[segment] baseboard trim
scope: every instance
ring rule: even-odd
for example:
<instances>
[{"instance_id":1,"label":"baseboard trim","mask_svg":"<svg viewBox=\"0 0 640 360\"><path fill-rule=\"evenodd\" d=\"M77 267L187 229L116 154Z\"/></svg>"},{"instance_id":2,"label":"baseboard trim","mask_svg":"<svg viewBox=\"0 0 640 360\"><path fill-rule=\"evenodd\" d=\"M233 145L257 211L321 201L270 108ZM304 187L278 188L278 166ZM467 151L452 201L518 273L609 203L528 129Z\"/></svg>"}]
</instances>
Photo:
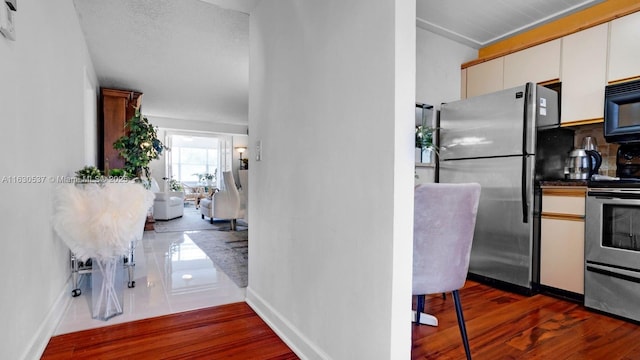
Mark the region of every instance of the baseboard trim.
<instances>
[{"instance_id":1,"label":"baseboard trim","mask_svg":"<svg viewBox=\"0 0 640 360\"><path fill-rule=\"evenodd\" d=\"M26 351L21 358L25 360L40 359L50 339L53 335L65 312L72 298L69 290L71 287L71 279L70 276L62 290L45 318L34 335Z\"/></svg>"},{"instance_id":2,"label":"baseboard trim","mask_svg":"<svg viewBox=\"0 0 640 360\"><path fill-rule=\"evenodd\" d=\"M292 324L250 287L246 288L246 302L262 319L282 340L286 344L291 348L294 353L302 359L331 359L328 355L316 346L310 339L305 336Z\"/></svg>"}]
</instances>

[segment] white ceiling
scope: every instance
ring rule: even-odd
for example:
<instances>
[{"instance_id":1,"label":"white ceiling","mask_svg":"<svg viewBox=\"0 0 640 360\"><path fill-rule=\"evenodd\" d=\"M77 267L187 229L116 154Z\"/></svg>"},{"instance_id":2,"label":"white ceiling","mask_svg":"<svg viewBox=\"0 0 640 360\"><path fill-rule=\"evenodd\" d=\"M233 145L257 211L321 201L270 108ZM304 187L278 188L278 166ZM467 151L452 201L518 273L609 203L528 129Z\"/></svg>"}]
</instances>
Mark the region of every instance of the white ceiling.
<instances>
[{"instance_id":1,"label":"white ceiling","mask_svg":"<svg viewBox=\"0 0 640 360\"><path fill-rule=\"evenodd\" d=\"M605 0L440 0L417 0L416 23L418 27L431 31L471 47L478 49L496 42L596 4Z\"/></svg>"},{"instance_id":2,"label":"white ceiling","mask_svg":"<svg viewBox=\"0 0 640 360\"><path fill-rule=\"evenodd\" d=\"M198 0L74 0L100 86L136 90L143 93L142 111L146 115L181 119L240 124L247 124L248 106L249 15L240 11L230 10ZM249 1L237 1L248 6Z\"/></svg>"},{"instance_id":3,"label":"white ceiling","mask_svg":"<svg viewBox=\"0 0 640 360\"><path fill-rule=\"evenodd\" d=\"M74 0L100 86L136 90L144 93L142 111L147 116L247 125L248 115L249 14L259 0ZM604 0L417 0L417 26L475 48L479 48L565 15L595 4Z\"/></svg>"}]
</instances>

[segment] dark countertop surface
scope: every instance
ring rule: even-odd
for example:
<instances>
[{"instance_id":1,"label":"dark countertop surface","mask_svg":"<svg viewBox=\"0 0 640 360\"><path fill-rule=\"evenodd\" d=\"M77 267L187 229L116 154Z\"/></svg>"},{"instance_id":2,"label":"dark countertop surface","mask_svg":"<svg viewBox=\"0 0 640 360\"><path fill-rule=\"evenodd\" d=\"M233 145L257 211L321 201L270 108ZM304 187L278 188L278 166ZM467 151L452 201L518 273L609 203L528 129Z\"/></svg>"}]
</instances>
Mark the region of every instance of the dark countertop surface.
<instances>
[{"instance_id":1,"label":"dark countertop surface","mask_svg":"<svg viewBox=\"0 0 640 360\"><path fill-rule=\"evenodd\" d=\"M539 182L540 187L541 186L587 186L588 182L587 180L544 180Z\"/></svg>"}]
</instances>

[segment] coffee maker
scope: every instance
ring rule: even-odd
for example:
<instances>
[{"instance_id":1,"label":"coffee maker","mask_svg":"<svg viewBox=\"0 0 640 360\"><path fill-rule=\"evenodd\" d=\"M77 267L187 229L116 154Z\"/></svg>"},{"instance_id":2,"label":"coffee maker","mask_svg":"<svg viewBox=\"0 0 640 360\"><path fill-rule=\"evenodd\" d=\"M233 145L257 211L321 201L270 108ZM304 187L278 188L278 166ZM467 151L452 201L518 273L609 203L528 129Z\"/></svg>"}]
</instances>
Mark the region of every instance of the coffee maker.
<instances>
[{"instance_id":1,"label":"coffee maker","mask_svg":"<svg viewBox=\"0 0 640 360\"><path fill-rule=\"evenodd\" d=\"M622 144L618 147L616 162L616 176L622 179L625 178L631 178L640 179L640 144L636 143L629 143L627 144Z\"/></svg>"}]
</instances>

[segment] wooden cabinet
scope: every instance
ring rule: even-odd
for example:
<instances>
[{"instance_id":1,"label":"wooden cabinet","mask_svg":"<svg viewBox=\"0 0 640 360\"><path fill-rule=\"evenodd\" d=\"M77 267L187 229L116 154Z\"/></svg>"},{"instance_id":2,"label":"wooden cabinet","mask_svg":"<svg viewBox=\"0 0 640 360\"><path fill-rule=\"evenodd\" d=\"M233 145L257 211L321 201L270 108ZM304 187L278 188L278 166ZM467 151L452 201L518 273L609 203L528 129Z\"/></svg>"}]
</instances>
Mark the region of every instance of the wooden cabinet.
<instances>
[{"instance_id":1,"label":"wooden cabinet","mask_svg":"<svg viewBox=\"0 0 640 360\"><path fill-rule=\"evenodd\" d=\"M102 108L100 129L102 134L99 137L101 143L99 147L100 152L99 157L99 168L104 169L107 162L110 169L124 167L124 161L113 147L113 143L119 138L125 134L125 122L134 116L136 108L140 107L142 94L134 91L110 89L103 88L101 91L101 102Z\"/></svg>"},{"instance_id":2,"label":"wooden cabinet","mask_svg":"<svg viewBox=\"0 0 640 360\"><path fill-rule=\"evenodd\" d=\"M503 89L503 69L504 57L499 58L484 62L470 67L466 69L466 93L467 97L471 97L494 92Z\"/></svg>"},{"instance_id":3,"label":"wooden cabinet","mask_svg":"<svg viewBox=\"0 0 640 360\"><path fill-rule=\"evenodd\" d=\"M640 76L640 12L637 12L611 21L609 44L609 63L607 80L611 82Z\"/></svg>"},{"instance_id":4,"label":"wooden cabinet","mask_svg":"<svg viewBox=\"0 0 640 360\"><path fill-rule=\"evenodd\" d=\"M543 187L542 192L541 232L540 255L540 284L549 287L576 294L584 294L584 216L586 187L568 187Z\"/></svg>"},{"instance_id":5,"label":"wooden cabinet","mask_svg":"<svg viewBox=\"0 0 640 360\"><path fill-rule=\"evenodd\" d=\"M461 74L463 81L462 85L466 87L463 91L463 98L476 96L522 85L528 82L541 83L560 79L561 39L557 39L524 50L468 67Z\"/></svg>"},{"instance_id":6,"label":"wooden cabinet","mask_svg":"<svg viewBox=\"0 0 640 360\"><path fill-rule=\"evenodd\" d=\"M462 69L461 74L461 90L460 99L466 99L467 97L467 69Z\"/></svg>"},{"instance_id":7,"label":"wooden cabinet","mask_svg":"<svg viewBox=\"0 0 640 360\"><path fill-rule=\"evenodd\" d=\"M591 120L599 120L603 119L604 99L604 90L607 83L606 79L608 24L603 24L566 36L562 40L562 57L561 76L562 86L561 123Z\"/></svg>"},{"instance_id":8,"label":"wooden cabinet","mask_svg":"<svg viewBox=\"0 0 640 360\"><path fill-rule=\"evenodd\" d=\"M557 39L462 69L462 98L471 97L521 85L527 82L544 83L559 79L562 83L562 109L561 120L563 124L587 121L589 123L601 121L603 115L604 87L609 83L640 78L640 10L597 26L591 27Z\"/></svg>"},{"instance_id":9,"label":"wooden cabinet","mask_svg":"<svg viewBox=\"0 0 640 360\"><path fill-rule=\"evenodd\" d=\"M538 83L556 80L560 78L560 69L561 39L557 39L504 56L504 79L503 88L507 89L530 82Z\"/></svg>"}]
</instances>

